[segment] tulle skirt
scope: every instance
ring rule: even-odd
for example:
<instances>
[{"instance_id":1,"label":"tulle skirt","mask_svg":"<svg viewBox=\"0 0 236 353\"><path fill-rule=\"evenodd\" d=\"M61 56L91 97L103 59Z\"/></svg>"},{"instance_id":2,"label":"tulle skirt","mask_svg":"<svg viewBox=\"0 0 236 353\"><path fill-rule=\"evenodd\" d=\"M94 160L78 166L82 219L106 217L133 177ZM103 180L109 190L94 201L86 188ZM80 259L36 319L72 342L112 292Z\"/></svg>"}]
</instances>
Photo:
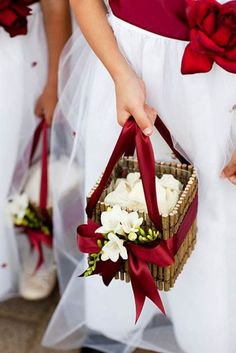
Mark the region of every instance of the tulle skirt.
<instances>
[{"instance_id":1,"label":"tulle skirt","mask_svg":"<svg viewBox=\"0 0 236 353\"><path fill-rule=\"evenodd\" d=\"M186 42L165 38L137 28L110 15L109 20L121 49L130 64L146 84L148 104L155 107L172 134L176 144L188 157L197 169L199 180L198 240L196 248L173 289L162 296L168 317L161 316L156 307L147 300L138 324L134 325L135 310L131 285L114 280L107 289L99 277L83 278L78 277L86 267L86 257L79 253L76 246L76 226L85 221L84 211L86 196L105 167L120 132L116 117L114 84L107 71L93 53L80 32L76 33L65 50L61 68L61 96L53 129L52 158L57 159L62 153L69 157L69 163L63 172L64 178L59 192L55 193L55 241L63 296L44 338L44 344L61 349L75 348L84 344L108 353L129 353L137 346L165 353L234 353L236 349L236 304L235 297L236 285L235 266L236 248L236 187L219 177L221 170L230 157L234 147L236 137L233 132L234 116L232 109L236 99L236 76L225 71L215 64L210 73L184 76L180 73L181 61ZM76 192L66 198L63 192L73 164L77 165L79 169ZM153 140L157 160L172 159L170 151L165 147L156 133Z\"/></svg>"},{"instance_id":2,"label":"tulle skirt","mask_svg":"<svg viewBox=\"0 0 236 353\"><path fill-rule=\"evenodd\" d=\"M0 141L0 164L1 168L0 203L0 301L8 297L17 294L18 289L19 263L19 258L15 233L9 215L6 210L7 197L11 194L19 191L19 186L21 183L23 174L27 168L27 158L25 158L24 152L31 139L36 123L36 118L34 114L34 107L36 100L40 94L44 84L47 65L46 54L46 49L42 17L39 4L32 5L33 14L28 19L29 23L27 35L10 38L8 34L2 29L0 29L1 46L0 59L0 110L1 118ZM15 175L16 165L19 165L20 171Z\"/></svg>"}]
</instances>

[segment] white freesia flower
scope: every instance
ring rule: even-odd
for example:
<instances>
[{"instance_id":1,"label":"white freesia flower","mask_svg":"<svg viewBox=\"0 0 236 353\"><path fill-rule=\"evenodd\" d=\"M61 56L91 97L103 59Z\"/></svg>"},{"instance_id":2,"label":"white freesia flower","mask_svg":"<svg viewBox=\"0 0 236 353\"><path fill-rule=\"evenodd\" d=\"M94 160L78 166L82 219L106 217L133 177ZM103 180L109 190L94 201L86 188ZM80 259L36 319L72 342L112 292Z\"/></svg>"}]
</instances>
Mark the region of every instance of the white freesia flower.
<instances>
[{"instance_id":1,"label":"white freesia flower","mask_svg":"<svg viewBox=\"0 0 236 353\"><path fill-rule=\"evenodd\" d=\"M29 204L29 200L27 195L26 194L22 194L20 195L19 195L10 200L8 204L8 210L11 215L16 217L20 219L24 218L26 209L28 208Z\"/></svg>"},{"instance_id":2,"label":"white freesia flower","mask_svg":"<svg viewBox=\"0 0 236 353\"><path fill-rule=\"evenodd\" d=\"M122 235L124 234L123 229L121 224L123 220L124 217L126 217L127 212L121 209L120 205L115 205L113 208L107 211L103 212L101 216L101 220L102 226L96 230L96 233L107 234L111 232Z\"/></svg>"},{"instance_id":3,"label":"white freesia flower","mask_svg":"<svg viewBox=\"0 0 236 353\"><path fill-rule=\"evenodd\" d=\"M126 214L126 217L124 217L121 224L123 229L126 234L134 233L138 232L139 228L143 222L143 218L139 217L138 213L136 212L131 212Z\"/></svg>"},{"instance_id":4,"label":"white freesia flower","mask_svg":"<svg viewBox=\"0 0 236 353\"><path fill-rule=\"evenodd\" d=\"M103 252L101 258L102 261L106 261L110 259L111 261L116 262L118 261L120 255L122 259L126 260L128 259L128 255L127 250L123 244L124 244L124 240L120 239L118 236L113 233L109 233L108 235L108 239L109 239L108 243L103 246L102 250Z\"/></svg>"}]
</instances>

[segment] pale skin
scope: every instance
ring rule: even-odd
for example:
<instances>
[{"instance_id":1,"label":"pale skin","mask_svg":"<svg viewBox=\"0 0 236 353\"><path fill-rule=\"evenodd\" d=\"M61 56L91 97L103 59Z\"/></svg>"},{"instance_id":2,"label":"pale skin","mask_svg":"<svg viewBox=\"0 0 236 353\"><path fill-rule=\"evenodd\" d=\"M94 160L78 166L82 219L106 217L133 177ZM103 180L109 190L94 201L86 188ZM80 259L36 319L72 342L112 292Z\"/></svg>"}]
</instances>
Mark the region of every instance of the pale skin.
<instances>
[{"instance_id":1,"label":"pale skin","mask_svg":"<svg viewBox=\"0 0 236 353\"><path fill-rule=\"evenodd\" d=\"M156 112L154 108L146 104L146 95L145 84L137 75L126 60L120 51L113 32L107 20L105 7L102 0L70 0L71 5L81 29L90 46L109 72L114 82L116 94L116 105L118 122L122 127L129 117L133 116L138 125L145 135L151 135L153 131L153 124L155 120ZM236 184L236 152L235 150L230 161L221 173L221 178L228 178L232 183Z\"/></svg>"},{"instance_id":2,"label":"pale skin","mask_svg":"<svg viewBox=\"0 0 236 353\"><path fill-rule=\"evenodd\" d=\"M58 80L58 71L60 55L65 44L69 38L72 32L71 25L70 9L68 0L41 0L41 6L43 14L48 51L48 71L47 80L44 89L35 106L35 114L40 118L45 118L46 122L50 126L52 122L54 110L56 106L58 98L57 94Z\"/></svg>"}]
</instances>

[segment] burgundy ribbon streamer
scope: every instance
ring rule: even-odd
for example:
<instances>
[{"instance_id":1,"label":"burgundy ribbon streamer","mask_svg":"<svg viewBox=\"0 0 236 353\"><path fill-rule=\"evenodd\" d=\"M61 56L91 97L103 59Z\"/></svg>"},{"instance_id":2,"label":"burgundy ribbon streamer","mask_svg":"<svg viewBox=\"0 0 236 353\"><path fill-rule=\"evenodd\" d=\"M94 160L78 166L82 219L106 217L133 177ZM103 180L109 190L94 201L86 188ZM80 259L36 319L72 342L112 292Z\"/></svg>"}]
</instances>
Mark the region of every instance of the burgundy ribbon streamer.
<instances>
[{"instance_id":1,"label":"burgundy ribbon streamer","mask_svg":"<svg viewBox=\"0 0 236 353\"><path fill-rule=\"evenodd\" d=\"M42 137L41 165L41 180L39 200L39 207L45 217L48 218L47 208L48 192L48 148L47 129L47 125L45 119L42 119L35 131L33 139L30 157L29 163L31 164L38 146L41 135ZM27 235L30 242L31 246L38 254L38 260L35 272L44 262L44 258L43 254L42 245L43 244L47 245L48 247L52 247L52 234L46 234L39 230L33 230L35 229L25 227L25 232Z\"/></svg>"},{"instance_id":2,"label":"burgundy ribbon streamer","mask_svg":"<svg viewBox=\"0 0 236 353\"><path fill-rule=\"evenodd\" d=\"M41 186L40 184L39 206L41 210L46 211L47 207L48 191L48 147L47 130L47 126L46 122L43 118L35 130L35 131L32 144L30 158L29 162L32 163L35 153L39 143L40 138L42 135L42 141L41 162Z\"/></svg>"},{"instance_id":3,"label":"burgundy ribbon streamer","mask_svg":"<svg viewBox=\"0 0 236 353\"><path fill-rule=\"evenodd\" d=\"M39 269L44 262L44 257L43 253L42 244L44 244L51 248L52 246L52 236L44 233L42 231L38 230L31 229L29 228L25 228L24 230L27 235L32 249L34 249L38 254L38 260L36 265L35 272Z\"/></svg>"},{"instance_id":4,"label":"burgundy ribbon streamer","mask_svg":"<svg viewBox=\"0 0 236 353\"><path fill-rule=\"evenodd\" d=\"M148 245L142 246L128 241L125 245L126 245L128 253L129 272L136 305L136 322L138 321L144 305L146 297L153 301L161 311L165 315L165 310L155 283L148 266L148 263L154 264L160 267L166 267L172 265L174 262L174 257L178 251L191 227L197 215L198 198L197 194L188 210L184 219L177 233L170 239L166 241L154 242ZM98 240L104 239L103 235L95 232L100 226L93 221L89 220L88 224L79 226L77 232L77 238L78 246L81 252L89 254L94 253L99 253L101 250L97 243ZM112 262L111 260L98 262L94 274L99 274L102 276L104 284L108 286L125 261L120 258L117 262Z\"/></svg>"},{"instance_id":5,"label":"burgundy ribbon streamer","mask_svg":"<svg viewBox=\"0 0 236 353\"><path fill-rule=\"evenodd\" d=\"M163 267L171 265L174 261L164 241L156 242L147 246L135 245L137 244L129 242L126 244L128 255L129 271L136 304L136 321L137 321L141 313L146 297L150 298L159 308L164 313L165 313L163 305L155 284L147 264L148 262ZM94 253L98 253L102 250L97 244L98 239L104 239L103 235L95 232L99 225L90 220L87 225L82 225L78 227L78 234L77 238L78 246L81 252L89 254ZM100 260L97 264L94 274L99 274L102 276L104 284L108 286L116 274L120 269L124 262L120 257L117 262L113 262L110 260L104 262Z\"/></svg>"}]
</instances>

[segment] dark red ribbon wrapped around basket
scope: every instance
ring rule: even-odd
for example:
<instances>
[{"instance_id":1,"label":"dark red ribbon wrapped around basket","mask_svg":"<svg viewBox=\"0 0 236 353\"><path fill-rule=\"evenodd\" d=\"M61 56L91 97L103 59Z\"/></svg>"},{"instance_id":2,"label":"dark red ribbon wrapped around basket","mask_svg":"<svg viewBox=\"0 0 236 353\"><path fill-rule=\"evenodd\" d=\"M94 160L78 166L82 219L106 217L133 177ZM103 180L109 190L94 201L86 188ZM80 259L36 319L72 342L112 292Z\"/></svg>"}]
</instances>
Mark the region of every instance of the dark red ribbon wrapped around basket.
<instances>
[{"instance_id":1,"label":"dark red ribbon wrapped around basket","mask_svg":"<svg viewBox=\"0 0 236 353\"><path fill-rule=\"evenodd\" d=\"M131 150L132 146L136 146L137 156L149 217L158 230L162 231L162 222L158 207L155 180L155 160L150 138L144 135L138 127L133 118L130 118L123 128L113 152L100 182L93 194L88 202L86 210L89 220L87 225L82 225L78 227L78 246L81 252L88 253L97 253L101 250L96 242L104 237L94 232L100 226L91 220L93 211L103 191L116 164L123 154L127 155L127 151ZM167 241L161 240L156 241L148 245L137 245L131 242L125 243L128 253L128 259L129 271L136 304L136 322L141 313L146 297L153 301L164 314L164 308L153 278L148 267L148 263L154 264L161 267L165 267L174 263L174 257L184 240L196 217L197 211L197 195L188 210L186 215L178 231L172 238ZM95 273L101 275L105 284L108 285L119 270L124 261L121 259L114 263L109 260L105 262L101 261L97 263L97 267ZM155 125L162 136L174 152L182 162L188 163L175 149L173 145L170 133L158 116Z\"/></svg>"},{"instance_id":2,"label":"dark red ribbon wrapped around basket","mask_svg":"<svg viewBox=\"0 0 236 353\"><path fill-rule=\"evenodd\" d=\"M42 135L41 165L41 180L39 200L39 208L42 215L48 218L47 208L48 192L48 147L47 126L46 122L43 118L37 127L34 134L30 158L30 165L32 162L41 137ZM44 262L43 250L42 249L42 243L49 247L52 247L52 234L46 234L39 230L26 227L24 229L24 233L27 234L32 249L34 249L38 254L38 259L35 271L37 271Z\"/></svg>"}]
</instances>

